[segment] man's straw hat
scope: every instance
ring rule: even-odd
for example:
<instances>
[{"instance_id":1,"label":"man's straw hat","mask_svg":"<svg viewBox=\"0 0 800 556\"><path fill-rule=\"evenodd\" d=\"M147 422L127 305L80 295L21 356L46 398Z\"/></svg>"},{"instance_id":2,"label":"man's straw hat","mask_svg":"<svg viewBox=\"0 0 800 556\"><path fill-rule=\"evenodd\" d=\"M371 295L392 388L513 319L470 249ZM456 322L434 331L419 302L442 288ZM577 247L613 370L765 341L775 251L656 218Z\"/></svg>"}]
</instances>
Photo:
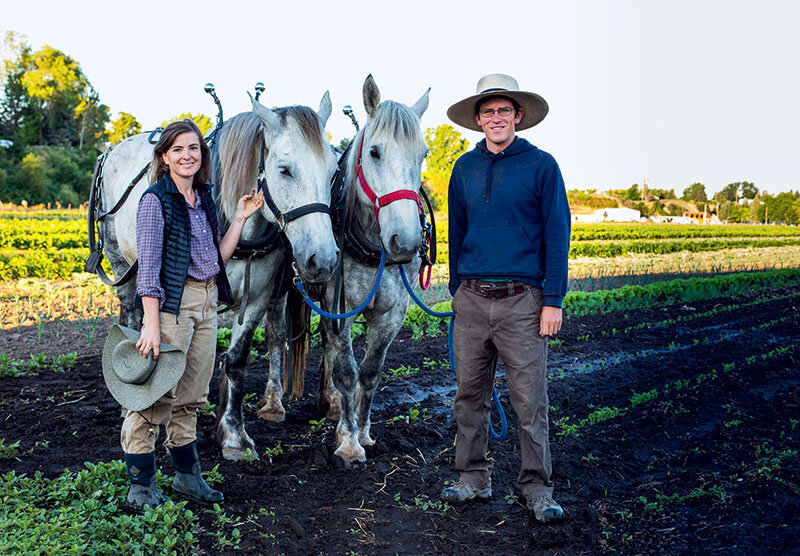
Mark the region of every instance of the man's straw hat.
<instances>
[{"instance_id":1,"label":"man's straw hat","mask_svg":"<svg viewBox=\"0 0 800 556\"><path fill-rule=\"evenodd\" d=\"M547 102L538 94L519 90L518 82L509 75L496 73L484 76L478 81L476 94L457 102L448 109L447 114L452 121L461 126L472 130L482 132L482 130L475 120L475 110L478 102L483 98L495 96L501 96L510 98L516 101L524 111L522 119L514 128L517 132L534 126L541 122L547 114L549 109Z\"/></svg>"}]
</instances>

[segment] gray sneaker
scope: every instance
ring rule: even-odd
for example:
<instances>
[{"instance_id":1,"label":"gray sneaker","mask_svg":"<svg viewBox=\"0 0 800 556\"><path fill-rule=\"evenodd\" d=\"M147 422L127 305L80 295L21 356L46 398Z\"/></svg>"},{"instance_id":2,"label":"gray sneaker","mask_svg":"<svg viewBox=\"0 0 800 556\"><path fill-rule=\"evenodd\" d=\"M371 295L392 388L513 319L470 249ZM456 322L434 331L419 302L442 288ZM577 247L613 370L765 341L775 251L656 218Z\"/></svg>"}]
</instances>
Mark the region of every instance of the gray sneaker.
<instances>
[{"instance_id":1,"label":"gray sneaker","mask_svg":"<svg viewBox=\"0 0 800 556\"><path fill-rule=\"evenodd\" d=\"M475 499L483 501L488 500L492 494L490 485L483 488L475 486L465 481L461 480L456 483L443 489L440 496L442 500L452 504L464 502Z\"/></svg>"},{"instance_id":2,"label":"gray sneaker","mask_svg":"<svg viewBox=\"0 0 800 556\"><path fill-rule=\"evenodd\" d=\"M541 522L547 522L559 519L563 516L563 509L550 495L540 495L527 501L527 506L528 510L532 511L537 520Z\"/></svg>"}]
</instances>

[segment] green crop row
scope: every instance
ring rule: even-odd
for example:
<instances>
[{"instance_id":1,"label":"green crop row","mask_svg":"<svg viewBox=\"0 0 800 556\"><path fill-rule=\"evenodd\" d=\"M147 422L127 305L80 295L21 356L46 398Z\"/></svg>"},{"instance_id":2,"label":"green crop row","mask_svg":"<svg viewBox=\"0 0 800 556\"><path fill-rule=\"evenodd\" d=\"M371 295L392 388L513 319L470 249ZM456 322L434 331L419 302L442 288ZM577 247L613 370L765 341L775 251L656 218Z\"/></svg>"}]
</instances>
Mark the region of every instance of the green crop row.
<instances>
[{"instance_id":1,"label":"green crop row","mask_svg":"<svg viewBox=\"0 0 800 556\"><path fill-rule=\"evenodd\" d=\"M576 316L595 313L605 313L620 310L652 307L658 305L668 305L680 302L703 300L738 295L754 291L764 291L800 285L800 269L781 269L761 272L730 274L705 278L676 279L663 282L657 282L641 286L625 286L611 290L601 290L593 292L569 292L563 301L563 307L567 315Z\"/></svg>"},{"instance_id":2,"label":"green crop row","mask_svg":"<svg viewBox=\"0 0 800 556\"><path fill-rule=\"evenodd\" d=\"M779 239L771 238L769 239L754 239L732 240L720 239L698 240L637 241L617 242L617 243L598 241L573 243L570 248L569 258L583 257L615 257L631 253L646 254L666 254L686 251L691 252L703 252L752 247L756 248L777 247L800 245L800 238Z\"/></svg>"},{"instance_id":3,"label":"green crop row","mask_svg":"<svg viewBox=\"0 0 800 556\"><path fill-rule=\"evenodd\" d=\"M673 238L712 238L735 237L800 237L800 227L786 226L735 225L725 226L649 224L572 224L571 241L596 240L666 239Z\"/></svg>"},{"instance_id":4,"label":"green crop row","mask_svg":"<svg viewBox=\"0 0 800 556\"><path fill-rule=\"evenodd\" d=\"M85 262L89 255L89 248L55 249L51 249L27 251L13 250L0 250L0 280L6 280L30 277L51 279L68 277L76 273L83 272Z\"/></svg>"}]
</instances>

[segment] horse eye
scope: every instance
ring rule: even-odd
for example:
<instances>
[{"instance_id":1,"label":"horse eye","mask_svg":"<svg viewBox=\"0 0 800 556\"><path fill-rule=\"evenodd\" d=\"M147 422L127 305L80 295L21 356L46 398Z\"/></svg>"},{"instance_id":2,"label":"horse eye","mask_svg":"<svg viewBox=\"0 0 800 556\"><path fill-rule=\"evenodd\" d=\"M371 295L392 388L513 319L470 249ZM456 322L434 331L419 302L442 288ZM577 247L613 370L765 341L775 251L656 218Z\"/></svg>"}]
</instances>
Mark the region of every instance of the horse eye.
<instances>
[{"instance_id":1,"label":"horse eye","mask_svg":"<svg viewBox=\"0 0 800 556\"><path fill-rule=\"evenodd\" d=\"M292 174L288 167L281 167L280 169L280 173L284 176L288 177L292 177Z\"/></svg>"},{"instance_id":2,"label":"horse eye","mask_svg":"<svg viewBox=\"0 0 800 556\"><path fill-rule=\"evenodd\" d=\"M376 159L380 159L380 154L378 148L373 146L372 148L371 146L370 153L371 157Z\"/></svg>"}]
</instances>

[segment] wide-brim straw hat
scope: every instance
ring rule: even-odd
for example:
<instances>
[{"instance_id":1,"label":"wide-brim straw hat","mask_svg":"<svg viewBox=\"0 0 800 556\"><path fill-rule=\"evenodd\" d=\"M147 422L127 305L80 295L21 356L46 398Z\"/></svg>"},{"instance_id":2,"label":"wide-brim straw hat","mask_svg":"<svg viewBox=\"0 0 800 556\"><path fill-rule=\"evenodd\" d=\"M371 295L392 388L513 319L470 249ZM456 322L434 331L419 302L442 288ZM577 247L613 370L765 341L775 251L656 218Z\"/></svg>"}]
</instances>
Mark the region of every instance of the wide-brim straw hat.
<instances>
[{"instance_id":1,"label":"wide-brim straw hat","mask_svg":"<svg viewBox=\"0 0 800 556\"><path fill-rule=\"evenodd\" d=\"M539 95L532 92L520 91L516 79L508 75L496 73L484 76L478 81L476 94L466 98L452 105L447 111L447 116L455 123L463 127L479 132L483 131L475 120L475 109L478 102L483 98L495 96L501 96L510 98L517 102L524 111L521 121L515 125L515 130L519 131L533 127L542 121L550 110L546 101Z\"/></svg>"},{"instance_id":2,"label":"wide-brim straw hat","mask_svg":"<svg viewBox=\"0 0 800 556\"><path fill-rule=\"evenodd\" d=\"M133 411L140 411L149 407L177 385L185 369L185 354L181 349L163 342L159 346L159 358L153 361L151 351L148 358L144 358L136 346L141 332L116 324L110 330L104 346L102 358L103 375L108 389L114 398L124 407Z\"/></svg>"}]
</instances>

